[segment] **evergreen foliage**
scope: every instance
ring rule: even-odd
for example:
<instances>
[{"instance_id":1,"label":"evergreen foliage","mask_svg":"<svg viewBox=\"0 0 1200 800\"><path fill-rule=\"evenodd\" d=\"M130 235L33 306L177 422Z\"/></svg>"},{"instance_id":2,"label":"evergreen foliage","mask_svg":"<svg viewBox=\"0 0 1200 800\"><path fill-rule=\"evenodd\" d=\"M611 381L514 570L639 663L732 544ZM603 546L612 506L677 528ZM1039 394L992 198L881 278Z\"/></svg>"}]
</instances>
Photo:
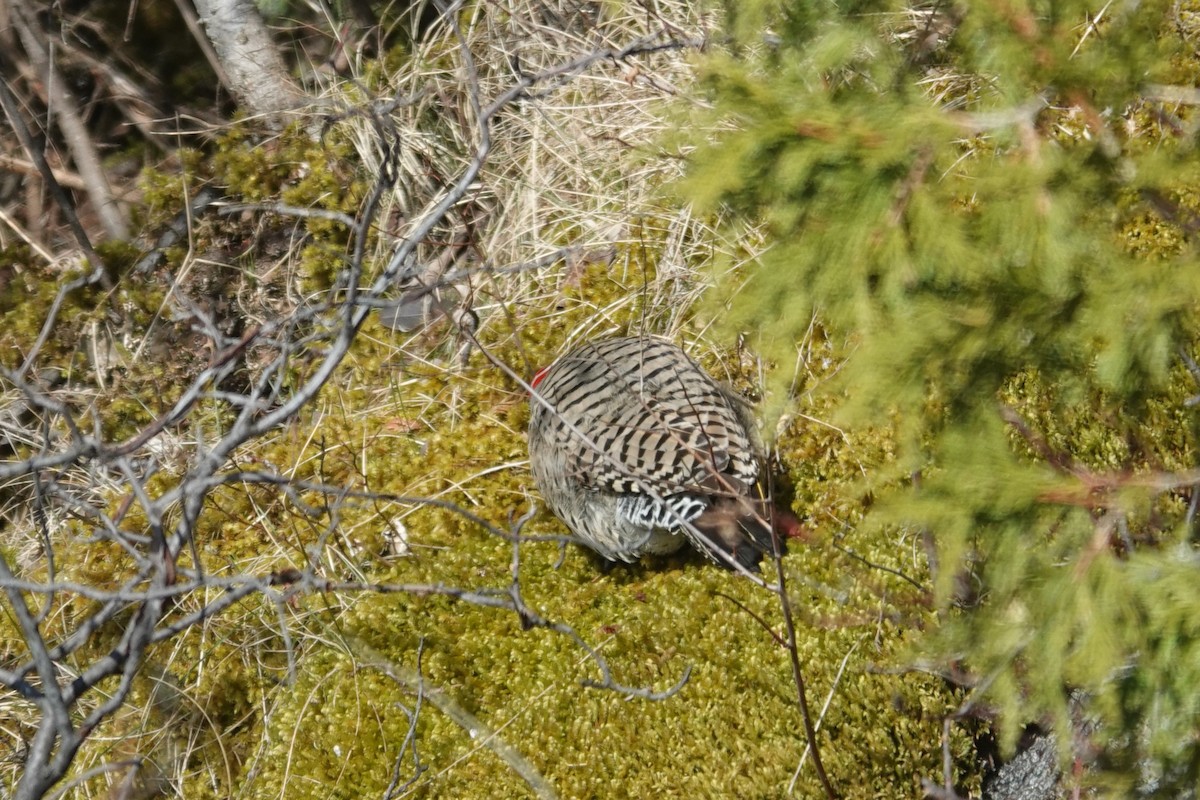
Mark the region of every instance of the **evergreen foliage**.
<instances>
[{"instance_id":1,"label":"evergreen foliage","mask_svg":"<svg viewBox=\"0 0 1200 800\"><path fill-rule=\"evenodd\" d=\"M1194 85L1197 79L1195 5L1158 2L948 2L912 8L896 2L831 2L739 3L735 53L707 57L705 78L712 103L697 131L721 124L727 132L701 145L683 191L702 208L764 223L772 245L745 283L730 287L728 325L760 332L760 346L780 364L777 389L793 380L794 347L816 318L832 342L845 342L846 359L834 378L804 387L808 395L840 396L838 422L851 430L894 423L897 457L872 466L869 482L876 500L863 527L928 535L942 616L920 646L976 676L978 698L1001 708L1002 743L1011 750L1023 725L1035 719L1069 730L1071 692L1083 692L1109 787L1193 788L1200 769L1195 723L1200 697L1200 565L1189 506L1195 499L1196 377L1186 368L1194 351L1200 278L1195 269L1196 131L1192 110L1150 100L1160 84Z\"/></svg>"}]
</instances>

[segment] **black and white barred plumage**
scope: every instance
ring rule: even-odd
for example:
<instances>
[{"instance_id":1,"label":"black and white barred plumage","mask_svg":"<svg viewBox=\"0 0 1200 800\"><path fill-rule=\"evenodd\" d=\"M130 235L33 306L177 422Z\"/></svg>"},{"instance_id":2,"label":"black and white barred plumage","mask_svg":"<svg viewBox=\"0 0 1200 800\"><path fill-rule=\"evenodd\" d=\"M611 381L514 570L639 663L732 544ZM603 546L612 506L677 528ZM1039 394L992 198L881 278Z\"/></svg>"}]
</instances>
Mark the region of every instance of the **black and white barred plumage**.
<instances>
[{"instance_id":1,"label":"black and white barred plumage","mask_svg":"<svg viewBox=\"0 0 1200 800\"><path fill-rule=\"evenodd\" d=\"M650 337L626 337L589 342L564 356L535 376L529 435L531 470L547 505L580 539L609 560L634 561L642 555L674 552L688 539L717 562L753 568L771 546L770 509L759 496L760 457L745 408L673 343Z\"/></svg>"}]
</instances>

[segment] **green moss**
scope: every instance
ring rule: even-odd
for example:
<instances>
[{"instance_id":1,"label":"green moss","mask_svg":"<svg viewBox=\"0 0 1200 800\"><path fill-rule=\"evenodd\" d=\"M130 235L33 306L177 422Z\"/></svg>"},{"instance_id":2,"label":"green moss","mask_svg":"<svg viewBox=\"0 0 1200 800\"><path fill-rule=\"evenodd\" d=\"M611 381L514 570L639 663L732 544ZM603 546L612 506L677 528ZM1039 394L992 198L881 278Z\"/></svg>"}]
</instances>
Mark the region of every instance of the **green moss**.
<instances>
[{"instance_id":1,"label":"green moss","mask_svg":"<svg viewBox=\"0 0 1200 800\"><path fill-rule=\"evenodd\" d=\"M235 128L220 141L206 171L233 196L246 202L277 203L298 208L313 208L355 215L368 187L364 176L353 171L350 145L334 131L315 143L305 129L298 125L267 142L252 146L247 130ZM342 223L316 217L299 219L299 225L311 238L299 258L300 292L325 291L333 285L335 276L343 269L350 232ZM286 214L268 217L270 224L291 230L294 224ZM256 274L257 248L253 248L245 254L251 275ZM265 237L270 251L274 246L271 237Z\"/></svg>"},{"instance_id":2,"label":"green moss","mask_svg":"<svg viewBox=\"0 0 1200 800\"><path fill-rule=\"evenodd\" d=\"M568 623L603 652L617 682L665 690L690 666L692 678L680 695L662 702L635 700L579 685L599 673L571 639L545 630L522 631L514 614L437 597L363 595L333 615L325 598L304 598L298 611L316 638L341 644L305 655L295 684L278 688L264 728L268 750L256 762L255 797L356 797L382 793L406 736L415 691L385 676L368 652L412 671L421 646L420 674L519 751L565 798L686 793L703 797L780 795L805 748L786 655L752 617L718 593L733 596L778 629L778 606L768 593L693 556L598 573L594 559L575 548L544 542L521 547L521 585L526 601L542 615ZM865 463L888 458L887 435L843 436L824 424L795 424L781 440L785 459L796 459L802 509L815 517L811 540L795 542L786 563L801 623L801 650L813 705L832 693L822 746L828 768L848 797L866 788L876 796L912 795L920 777L940 771L941 719L958 701L939 681L895 671L908 652L907 634L928 615L923 596L904 581L829 551L833 537L869 561L920 574L887 533L843 531L843 523L857 518L861 497L837 487L858 481ZM286 440L265 456L275 464L297 464L296 477L453 502L502 528L528 507L531 480L523 467L495 467L523 459L527 405L522 394L476 353L463 373L450 375L425 365L387 364L367 338L356 347L349 369L357 386L384 372L385 414L319 413L325 445L320 459L303 456ZM503 589L510 580L512 547L448 509L345 503L330 547L371 582ZM416 743L428 770L419 784L419 796L510 797L530 795L530 788L506 763L429 701L423 704ZM554 308L556 326L572 326L600 307L617 308L610 321L617 331L639 316L637 301L613 305L630 288L603 266L593 266ZM511 363L545 363L558 349L554 335L535 326L525 328L522 353L498 326L483 330L485 344ZM231 554L257 547L255 535L239 545L237 502L232 492L219 501L232 526L221 534L222 550ZM384 519L403 514L411 557L384 556ZM295 559L322 534L321 524L284 524ZM335 392L324 407L342 409L379 399L380 391ZM562 533L562 525L543 511L523 531L529 535ZM819 792L810 764L798 780L799 797ZM952 752L965 760L968 742L956 732ZM271 518L288 513L276 502Z\"/></svg>"},{"instance_id":3,"label":"green moss","mask_svg":"<svg viewBox=\"0 0 1200 800\"><path fill-rule=\"evenodd\" d=\"M572 624L586 637L601 644L616 679L628 685L667 688L690 665L692 678L679 696L663 702L629 701L618 694L580 687L579 680L598 676L569 639L544 631L521 632L511 616L442 599L370 598L356 604L341 626L352 653L358 641L413 670L418 641L423 643L422 674L429 684L448 693L517 748L564 797L685 793L691 796L777 796L790 779L804 745L785 654L750 617L715 592L728 593L778 625L771 599L733 576L694 562L667 569L630 568L598 577L589 559L573 552L556 571L557 547L527 545L522 578L532 605ZM898 632L868 616L860 624L805 631L802 649L812 698L824 698L844 657L848 662L825 722L824 750L829 767L847 793L868 787L877 797L903 796L916 792L916 777L933 769L938 755L931 747L952 700L936 682L868 672L865 666L893 656ZM394 704L412 708L414 693L339 655L333 667L326 656L307 661L300 682L283 696L268 728L274 751L266 760L259 796L349 796L382 792L390 773L381 767L328 783L348 760L391 765L408 724ZM422 795L465 797L526 796L524 782L455 723L426 702L417 740L430 771ZM477 537L415 565L417 575L464 585L504 585L509 559L507 548ZM790 570L822 574L818 550L789 556ZM297 743L288 733L298 729L323 731L316 748ZM820 792L809 767L797 786L800 797ZM880 706L901 709L885 727L876 723ZM962 756L966 743L956 739L953 750ZM804 602L829 603L815 593Z\"/></svg>"},{"instance_id":4,"label":"green moss","mask_svg":"<svg viewBox=\"0 0 1200 800\"><path fill-rule=\"evenodd\" d=\"M690 666L692 679L678 696L656 703L580 686L600 675L573 640L546 630L523 631L514 615L433 596L355 594L299 597L285 609L298 667L294 682L287 679L274 606L258 599L155 651L156 682L179 686L175 704L153 701L149 682L137 697L156 723L137 731L125 717L104 728L170 760L178 745L189 741L187 796L356 797L381 795L407 732L415 692L382 673L370 652L414 671L419 644L423 678L477 717L524 757L564 798L618 795L779 796L788 784L805 745L786 654L750 615L720 595L729 594L779 630L778 604L748 582L692 557L598 572L594 559L576 548L544 542L522 545L521 581L526 600L538 613L571 625L607 658L617 682L665 690ZM920 777L940 771L941 718L959 702L938 680L901 672L912 631L929 613L907 582L830 551L833 539L874 563L920 574L890 532L842 530L860 514L861 497L842 488L858 480L864 464L888 458L887 435L846 436L823 424L797 421L780 439L812 528L809 540L794 542L786 564L800 623L800 646L811 703L819 709L831 693L821 744L827 767L845 796L913 796ZM388 364L387 347L360 341L340 381L286 433L263 445L255 457L298 479L453 502L503 528L529 506L531 482L524 467L525 397L477 354L455 375L427 366ZM319 572L331 579L503 589L510 581L511 546L450 510L343 501L332 532L320 493L306 493L307 510L265 487L230 485L214 490L196 533L197 547L211 575L248 571L260 575L306 563L317 552ZM462 798L527 796L529 787L504 761L429 701L418 719L416 746L428 767L417 795ZM598 306L608 307L629 288L597 266L554 319L582 320ZM64 575L105 586L126 570L119 548L88 547L62 566ZM385 521L402 514L412 556L386 556ZM524 352L534 361L548 359L557 347L551 331L531 327ZM499 325L484 329L485 343L516 364L518 350ZM543 511L523 533L560 534L563 526ZM611 322L618 331L639 317L638 303L618 305ZM799 777L797 796L819 792L810 764ZM966 764L967 741L956 731L951 751ZM135 504L124 524L135 532L144 527Z\"/></svg>"}]
</instances>

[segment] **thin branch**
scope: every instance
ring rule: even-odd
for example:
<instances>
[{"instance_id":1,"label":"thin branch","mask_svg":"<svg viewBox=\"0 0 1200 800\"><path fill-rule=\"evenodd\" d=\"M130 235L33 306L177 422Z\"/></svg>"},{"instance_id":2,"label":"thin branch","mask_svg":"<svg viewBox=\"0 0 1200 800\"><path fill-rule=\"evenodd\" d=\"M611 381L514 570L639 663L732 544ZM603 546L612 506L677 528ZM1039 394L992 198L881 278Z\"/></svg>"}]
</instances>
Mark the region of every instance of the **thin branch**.
<instances>
[{"instance_id":1,"label":"thin branch","mask_svg":"<svg viewBox=\"0 0 1200 800\"><path fill-rule=\"evenodd\" d=\"M836 542L832 542L834 548L842 552L871 569L875 569L895 575L905 581L924 594L928 595L931 591L915 579L907 575L903 571L870 561L852 550L843 546Z\"/></svg>"},{"instance_id":2,"label":"thin branch","mask_svg":"<svg viewBox=\"0 0 1200 800\"><path fill-rule=\"evenodd\" d=\"M0 108L4 113L23 148L40 173L42 178L64 217L78 245L92 268L92 272L81 285L98 282L107 289L112 288L112 283L104 268L104 263L95 252L88 236L75 212L74 204L54 175L41 147L37 145L20 112L19 104L7 81L0 78ZM4 56L0 50L0 68L4 63Z\"/></svg>"},{"instance_id":3,"label":"thin branch","mask_svg":"<svg viewBox=\"0 0 1200 800\"><path fill-rule=\"evenodd\" d=\"M67 89L67 85L43 42L44 33L37 24L36 18L31 18L22 4L12 6L13 20L24 49L45 87L47 105L58 120L58 125L69 147L76 166L87 187L86 191L107 234L113 238L125 241L129 235L127 224L117 204L102 167L99 154L78 111L76 101ZM27 147L27 152L36 164L39 155ZM43 179L55 180L52 173L48 170L43 172ZM15 128L18 123L5 107L6 112Z\"/></svg>"},{"instance_id":4,"label":"thin branch","mask_svg":"<svg viewBox=\"0 0 1200 800\"><path fill-rule=\"evenodd\" d=\"M783 550L777 534L772 528L772 540L773 548L772 559L776 569L779 601L784 623L786 650L788 654L799 706L807 740L807 752L812 752L814 768L827 797L832 800L838 797L824 767L817 738L816 729L807 699L807 694L799 652L798 640L790 598L787 591L786 574L783 563Z\"/></svg>"},{"instance_id":5,"label":"thin branch","mask_svg":"<svg viewBox=\"0 0 1200 800\"><path fill-rule=\"evenodd\" d=\"M411 787L429 767L420 761L416 740L417 726L425 695L422 662L425 640L423 635L418 641L416 656L415 680L402 685L415 686L416 702L412 711L400 706L410 723L404 739L398 751L391 780L383 795L383 800L391 800ZM413 765L413 775L401 785L401 766L405 753L411 749ZM389 673L389 677L396 678Z\"/></svg>"}]
</instances>

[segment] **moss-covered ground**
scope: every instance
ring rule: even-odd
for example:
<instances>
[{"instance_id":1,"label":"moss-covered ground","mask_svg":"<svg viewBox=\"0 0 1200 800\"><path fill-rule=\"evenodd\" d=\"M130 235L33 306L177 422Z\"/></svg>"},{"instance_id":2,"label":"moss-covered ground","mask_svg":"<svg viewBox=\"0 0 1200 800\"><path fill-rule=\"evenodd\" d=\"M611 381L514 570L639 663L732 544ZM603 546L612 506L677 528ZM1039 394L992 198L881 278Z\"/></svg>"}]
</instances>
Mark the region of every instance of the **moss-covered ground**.
<instances>
[{"instance_id":1,"label":"moss-covered ground","mask_svg":"<svg viewBox=\"0 0 1200 800\"><path fill-rule=\"evenodd\" d=\"M664 691L690 668L688 685L670 699L651 701L580 685L601 676L582 648L560 632L522 629L516 614L446 598L397 594L302 598L290 613L301 652L294 678L263 693L266 712L246 734L264 737L246 794L255 797L357 797L382 795L398 758L404 774L412 776L412 746L425 769L412 784L416 797L517 797L532 793L527 782L496 754L492 736L516 750L564 797L662 796L765 797L785 795L806 744L786 653L754 617L780 630L779 604L772 594L697 557L685 556L607 570L578 547L549 541L520 545L520 585L526 602L543 617L570 625L606 658L616 682ZM923 580L920 548L893 533L864 536L836 520L851 513L863 458L884 454L880 441L851 442L822 424L792 424L780 445L786 458L818 450L791 470L810 523L807 539L794 541L784 561L801 627L799 647L812 703L824 713L822 749L829 771L848 796L915 796L920 778L940 771L942 719L957 703L939 679L907 671L906 639L925 619L925 596L902 578L846 556L846 552ZM524 460L525 399L477 353L464 369L389 364L352 382L363 389L330 394L318 428L301 420L296 441L323 442L323 457L284 447L271 458L297 464L298 476L382 493L450 501L504 529L537 501ZM343 506L337 531L328 539L327 576L387 584L443 584L478 591L509 586L513 546L452 511L382 503ZM469 730L426 698L407 745L418 675L431 692L442 692L481 721L488 732ZM409 555L385 556L388 519L401 516ZM527 536L563 534L562 525L542 511L521 532ZM819 791L810 763L800 773L794 796L816 796ZM274 531L273 538L295 541L294 559L317 531ZM277 507L263 524L288 528L285 509ZM374 356L365 352L353 371L373 369ZM968 742L958 735L951 750L965 758ZM230 532L217 547L234 547L241 533Z\"/></svg>"},{"instance_id":2,"label":"moss-covered ground","mask_svg":"<svg viewBox=\"0 0 1200 800\"><path fill-rule=\"evenodd\" d=\"M403 496L450 503L505 531L539 502L525 461L528 406L522 389L464 341L444 323L414 335L398 334L371 320L321 396L284 427L239 452L229 470L259 468L307 485L299 494L233 480L211 491L182 568L201 566L212 579L301 568L359 589L254 596L150 650L127 705L96 731L76 762L75 773L140 758L133 792L146 798L382 798L390 784L417 798L533 797L546 785L563 798L820 796L786 651L775 640L784 627L777 596L692 554L608 569L579 547L553 540L566 530L543 509L521 530L518 579L524 600L538 615L571 628L600 655L622 686L662 692L689 673L687 684L667 699L651 700L582 684L602 677L588 650L562 631L523 628L516 613L438 594L386 589L417 584L506 593L512 583L513 545L453 509L400 501ZM965 791L979 786L967 727L957 724L943 743L943 722L963 698L921 666L910 646L933 618L925 553L917 534L900 529L858 528L874 475L892 459L891 429L845 432L830 424L838 398L811 392L845 354L816 335L800 347L803 384L771 406L791 409L774 442L806 531L782 559L798 627L798 649L826 769L842 797L915 797L924 777L940 779L946 747ZM250 213L194 219L189 249L173 248L162 268L144 276L128 272L134 255L113 252L114 290L84 289L67 298L38 364L60 372L59 394L108 441L123 442L164 413L213 356L212 342L182 309L194 302L235 339L259 321L280 319L331 289L346 264L347 232L330 220ZM752 354L714 333L694 302L711 273L695 253L713 249L707 240L681 249L677 210L619 216L613 257L563 264L520 278L518 292L481 280L479 341L496 357L527 376L579 337L628 332L663 333L681 342L714 373L757 401L763 386ZM239 199L357 214L372 177L336 132L319 143L297 131L264 140L235 130L204 155L182 151L174 169L144 174L138 224L159 231L198 184L215 183ZM0 252L0 363L14 369L30 349L67 269L36 264L26 249ZM121 549L75 517L52 529L58 579L112 588L132 570ZM170 492L203 442L223 430L234 411L214 394L160 438L149 496ZM625 164L572 164L568 144L595 152L607 137L561 127L550 139L569 169L594 173L619 206L642 176ZM568 245L586 229L573 207L596 200L570 187L528 212L541 244ZM127 531L145 535L148 523L117 481L80 488ZM31 581L48 577L34 529L5 527L5 557ZM59 595L43 627L49 639L61 634L93 607L88 600ZM103 769L71 789L79 797L110 796L127 773ZM275 352L251 346L228 391L243 391ZM124 617L117 616L75 658L79 668L117 641ZM0 652L9 663L24 652L13 619L0 616ZM527 196L521 159L495 156L495 169ZM182 618L221 594L217 589L179 599L168 619ZM298 382L313 366L312 352L293 360L287 378ZM13 716L12 741L29 740L31 718ZM563 115L608 118L605 105ZM14 780L20 759L12 758L4 776Z\"/></svg>"},{"instance_id":3,"label":"moss-covered ground","mask_svg":"<svg viewBox=\"0 0 1200 800\"><path fill-rule=\"evenodd\" d=\"M771 593L692 554L608 569L576 545L550 540L521 543L518 575L524 599L542 617L570 626L606 660L615 682L635 688L665 691L691 670L686 686L666 700L647 700L581 684L602 678L597 666L571 637L548 629L523 630L517 614L446 597L369 591L299 595L277 605L258 597L153 650L130 704L100 730L80 761L81 770L124 754L148 759L141 781L152 790L186 797L343 798L381 796L396 773L414 797L481 798L535 796L530 780L499 755L507 745L561 797L673 796L770 797L787 795L806 745L787 654L763 626L783 630L778 601ZM513 545L452 510L393 502L393 495L453 503L504 530L538 502L527 468L524 431L529 410L523 391L475 350L459 362L452 332L446 328L411 338L369 324L336 380L291 425L243 456L297 480L377 494L377 499L342 499L313 490L301 495L306 511L275 489L233 483L212 491L196 537L197 552L210 575L265 574L308 564L325 579L370 585L435 584L482 592L511 585ZM907 644L930 615L927 595L899 573L925 585L923 554L916 541L897 532L861 534L853 524L865 501L864 473L889 457L887 430L852 438L821 421L829 409L810 407L783 427L777 450L795 486L795 507L806 519L805 538L792 541L784 562L799 628L799 650L828 772L845 796L915 797L921 778L941 772L943 719L960 699L938 678L912 670ZM563 332L579 329L599 307L611 309L609 331L637 330L658 280L625 257L618 266L595 264L566 292L546 292L545 307L527 309L537 322L514 330L504 316L487 318L479 333L484 346L519 369L553 358ZM125 573L118 547L87 542L85 528L71 524L61 536L60 576L105 587ZM150 418L148 398L93 406L113 431L123 434ZM710 370L745 388L755 382L733 350L695 348ZM543 509L521 531L525 537L555 537L566 530ZM791 796L817 797L820 787L807 759ZM949 746L961 765L969 766L969 741L958 728ZM96 638L96 653L119 631L119 620ZM153 390L149 369L124 377ZM87 604L61 607L63 628ZM450 706L467 711L481 726L472 730ZM106 784L100 776L80 790L91 795ZM215 409L192 424L221 424ZM172 480L167 472L149 485L166 491ZM210 597L183 601L179 615ZM160 298L130 290L151 305ZM161 368L186 370L187 359ZM137 506L125 524L137 528Z\"/></svg>"}]
</instances>

